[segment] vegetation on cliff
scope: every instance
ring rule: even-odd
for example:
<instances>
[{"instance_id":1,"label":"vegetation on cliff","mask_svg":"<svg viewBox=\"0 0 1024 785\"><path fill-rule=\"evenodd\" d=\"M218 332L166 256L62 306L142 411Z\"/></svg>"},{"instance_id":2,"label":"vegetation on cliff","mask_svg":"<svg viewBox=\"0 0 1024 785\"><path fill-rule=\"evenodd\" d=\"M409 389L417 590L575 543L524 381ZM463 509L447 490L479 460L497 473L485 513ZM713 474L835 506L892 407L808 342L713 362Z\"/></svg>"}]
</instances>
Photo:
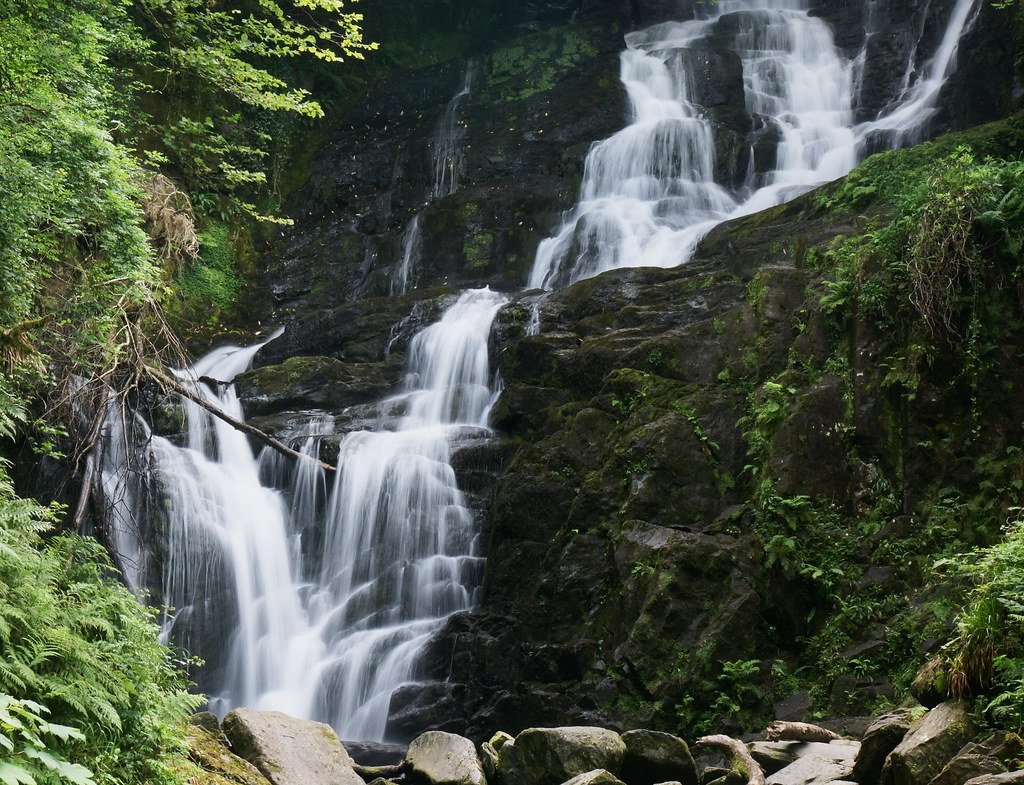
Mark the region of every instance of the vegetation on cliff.
<instances>
[{"instance_id":1,"label":"vegetation on cliff","mask_svg":"<svg viewBox=\"0 0 1024 785\"><path fill-rule=\"evenodd\" d=\"M806 671L821 703L829 703L827 690L852 667L863 677L887 676L906 690L926 647L943 643L940 693L977 698L990 719L1019 731L1023 713L1019 569L1012 556L1020 546L1018 505L1024 484L1024 465L1014 429L1005 429L998 414L1020 385L1019 368L1012 360L1021 342L1024 229L1024 163L1019 158L1024 122L1020 116L912 148L873 156L838 185L822 191L805 215L838 222L855 215L859 228L818 247L789 249L803 266L820 271L821 280L809 289L810 306L824 318L830 350L820 363L793 354L784 372L759 383L749 394L746 424L754 482L752 494L757 530L769 560L827 600L805 640ZM861 474L848 498L780 493L776 478L786 441L778 435L826 374L839 378L846 413L833 425L846 448L845 463ZM868 569L888 570L899 579L884 586L855 586ZM811 313L804 313L802 330L813 330Z\"/></svg>"}]
</instances>

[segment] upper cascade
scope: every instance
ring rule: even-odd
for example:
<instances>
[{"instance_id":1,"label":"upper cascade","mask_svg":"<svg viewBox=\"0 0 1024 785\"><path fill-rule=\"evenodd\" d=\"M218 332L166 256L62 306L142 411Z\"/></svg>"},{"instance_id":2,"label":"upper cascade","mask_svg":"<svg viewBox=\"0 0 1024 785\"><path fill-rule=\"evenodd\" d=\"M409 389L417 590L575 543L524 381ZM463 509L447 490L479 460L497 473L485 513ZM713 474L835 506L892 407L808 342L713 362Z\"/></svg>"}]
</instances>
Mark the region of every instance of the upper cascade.
<instances>
[{"instance_id":1,"label":"upper cascade","mask_svg":"<svg viewBox=\"0 0 1024 785\"><path fill-rule=\"evenodd\" d=\"M797 0L721 0L708 18L666 23L626 35L627 48L621 55L620 77L630 102L630 125L592 147L588 155L578 202L555 235L539 244L528 287L556 289L613 268L642 266L671 267L687 261L706 232L722 221L768 208L848 172L857 162L869 133L881 144L898 144L913 137L934 111L939 90L952 69L959 40L976 15L977 0L958 0L938 52L917 77L918 63L909 62L905 88L881 118L855 127L854 110L861 57L849 59L836 47L832 30ZM761 167L754 142L731 162L742 171L723 172L717 153L728 133L715 110L731 101L716 94L729 89L708 82L711 69L742 91L743 123L751 139L774 143L774 161Z\"/></svg>"}]
</instances>

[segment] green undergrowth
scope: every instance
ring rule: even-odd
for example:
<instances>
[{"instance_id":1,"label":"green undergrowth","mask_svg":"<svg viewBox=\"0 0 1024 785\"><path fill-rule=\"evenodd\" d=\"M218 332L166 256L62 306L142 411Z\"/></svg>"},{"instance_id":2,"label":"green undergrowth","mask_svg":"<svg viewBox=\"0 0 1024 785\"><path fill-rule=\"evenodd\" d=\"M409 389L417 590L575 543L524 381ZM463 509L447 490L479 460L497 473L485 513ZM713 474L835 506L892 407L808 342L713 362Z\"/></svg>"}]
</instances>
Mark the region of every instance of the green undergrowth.
<instances>
[{"instance_id":1,"label":"green undergrowth","mask_svg":"<svg viewBox=\"0 0 1024 785\"><path fill-rule=\"evenodd\" d=\"M311 92L285 78L293 71L279 62L311 58L338 68L338 60L363 56L358 15L336 0L253 4L245 13L197 0L11 0L0 7L0 265L0 782L169 783L186 781L184 717L198 705L169 650L158 642L155 620L120 583L105 551L96 541L69 533L83 524L62 507L42 505L19 495L9 475L41 482L31 490L67 497L76 496L109 403L126 403L143 387L152 388L153 369L184 363L180 342L167 320L198 321L206 330L234 309L247 269L246 248L258 222L280 223L273 214L282 193L274 174L289 146L281 139L324 113ZM33 471L33 451L61 464L57 470ZM327 69L304 62L303 86ZM10 471L13 456L24 464Z\"/></svg>"},{"instance_id":2,"label":"green undergrowth","mask_svg":"<svg viewBox=\"0 0 1024 785\"><path fill-rule=\"evenodd\" d=\"M803 262L821 277L808 290L806 308L820 314L831 354L823 363L791 355L787 371L744 383L749 386L747 412L740 423L747 438L753 522L768 564L812 598L796 634L800 685L811 691L818 715L875 709L871 701L899 700L924 657L924 641L939 641L951 696L977 697L991 721L1019 731L1024 713L1024 597L1021 593L1019 517L1012 513L1024 489L1024 459L1003 422L1003 409L1020 396L1018 358L1024 332L1021 304L1024 291L1024 116L1019 116L907 149L872 156L842 181L821 191L809 211L815 216L862 214L862 229L807 251ZM835 427L854 486L846 499L779 493L769 468L778 457L777 433L826 373L840 378L845 414ZM867 681L885 677L896 685L895 696L838 698L831 690L842 679ZM856 406L868 395L877 402L877 424L865 421ZM754 280L747 294L756 314L764 293ZM889 578L857 587L870 570Z\"/></svg>"},{"instance_id":3,"label":"green undergrowth","mask_svg":"<svg viewBox=\"0 0 1024 785\"><path fill-rule=\"evenodd\" d=\"M4 468L0 465L0 774L5 782L37 782L170 783L181 781L171 767L184 755L183 722L202 700L186 692L188 684L168 650L158 642L154 615L113 578L112 568L104 549L92 539L73 535L49 537L60 510L16 497Z\"/></svg>"},{"instance_id":4,"label":"green undergrowth","mask_svg":"<svg viewBox=\"0 0 1024 785\"><path fill-rule=\"evenodd\" d=\"M241 243L233 238L229 226L221 223L212 223L208 228L198 234L199 252L196 259L183 265L173 276L176 295L168 304L167 309L173 323L181 330L212 329L230 318L237 304L242 286L242 277L236 251Z\"/></svg>"}]
</instances>

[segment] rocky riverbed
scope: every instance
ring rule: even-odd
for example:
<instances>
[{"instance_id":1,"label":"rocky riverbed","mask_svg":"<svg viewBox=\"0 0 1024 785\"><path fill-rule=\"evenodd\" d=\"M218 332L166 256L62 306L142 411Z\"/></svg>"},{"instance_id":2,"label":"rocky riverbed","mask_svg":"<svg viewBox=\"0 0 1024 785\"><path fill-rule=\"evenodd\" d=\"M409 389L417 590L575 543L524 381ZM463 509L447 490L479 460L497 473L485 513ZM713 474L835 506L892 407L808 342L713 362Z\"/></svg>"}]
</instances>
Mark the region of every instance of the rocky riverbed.
<instances>
[{"instance_id":1,"label":"rocky riverbed","mask_svg":"<svg viewBox=\"0 0 1024 785\"><path fill-rule=\"evenodd\" d=\"M330 726L292 718L280 713L239 709L231 712L219 726L212 714L196 715L191 732L194 760L208 773L210 783L252 785L501 785L853 785L1012 785L1024 782L1024 770L1018 770L1024 743L1016 734L1001 732L980 734L965 705L951 701L934 706L901 709L872 718L830 722L846 735L807 723L777 722L745 741L722 735L703 736L689 743L669 733L640 729L621 733L595 726L531 727L514 736L500 731L478 746L464 736L433 730L416 737L408 746L340 742Z\"/></svg>"}]
</instances>

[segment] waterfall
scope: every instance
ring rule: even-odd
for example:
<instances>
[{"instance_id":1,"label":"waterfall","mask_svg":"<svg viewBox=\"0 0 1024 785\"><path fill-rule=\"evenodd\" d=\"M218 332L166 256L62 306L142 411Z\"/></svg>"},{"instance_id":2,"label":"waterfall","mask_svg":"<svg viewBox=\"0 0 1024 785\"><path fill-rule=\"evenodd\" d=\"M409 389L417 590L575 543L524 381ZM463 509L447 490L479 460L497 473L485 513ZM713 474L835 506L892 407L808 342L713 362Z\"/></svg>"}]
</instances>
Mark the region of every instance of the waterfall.
<instances>
[{"instance_id":1,"label":"waterfall","mask_svg":"<svg viewBox=\"0 0 1024 785\"><path fill-rule=\"evenodd\" d=\"M497 393L489 383L490 369L487 346L490 324L506 298L487 289L463 292L440 320L417 334L411 344L403 392L383 403L383 414L378 429L347 434L340 447L338 474L328 505L321 566L316 578L318 594L313 603L323 609L320 622L328 654L321 665L324 690L320 710L345 738L382 738L392 691L412 678L417 652L446 616L472 607L482 576L482 560L475 522L458 487L449 457L462 440L488 432L486 420Z\"/></svg>"},{"instance_id":2,"label":"waterfall","mask_svg":"<svg viewBox=\"0 0 1024 785\"><path fill-rule=\"evenodd\" d=\"M483 575L476 523L458 487L449 458L462 442L488 435L487 417L498 391L491 383L487 343L491 321L507 298L488 289L464 291L437 321L412 338L402 391L380 403L381 415L375 430L348 433L341 444L337 474L328 497L328 481L318 463L306 460L286 471L275 457L256 459L244 435L192 402L184 401L187 437L184 446L149 433L153 468L150 514L164 533L163 601L169 608L163 636L207 659L206 685L212 709L222 714L233 706L244 705L330 721L346 739L382 739L392 691L414 679L417 653L450 614L473 607ZM262 344L244 348L226 347L213 351L180 376L212 405L241 420L242 412L231 380L247 367ZM104 454L104 474L123 476L122 428L111 430L110 447ZM321 437L331 432L331 421L313 420L301 451L315 457ZM261 475L288 481L287 496L260 481ZM115 537L138 537L115 522ZM127 501L137 507L137 489ZM316 537L315 549L303 539Z\"/></svg>"},{"instance_id":3,"label":"waterfall","mask_svg":"<svg viewBox=\"0 0 1024 785\"><path fill-rule=\"evenodd\" d=\"M443 198L457 192L459 185L459 175L463 165L462 141L465 134L465 127L460 115L460 108L464 98L470 94L476 73L476 63L472 59L466 63L460 88L447 103L430 142L432 182L427 202ZM392 295L405 293L411 288L419 257L422 230L420 224L424 212L421 208L411 218L405 228L401 244L401 258L393 272L390 290Z\"/></svg>"},{"instance_id":4,"label":"waterfall","mask_svg":"<svg viewBox=\"0 0 1024 785\"><path fill-rule=\"evenodd\" d=\"M462 164L462 151L461 144L465 131L459 112L462 101L471 91L476 69L475 63L471 60L467 64L463 77L462 88L449 100L431 142L433 171L432 198L437 199L450 195L457 190L460 171Z\"/></svg>"},{"instance_id":5,"label":"waterfall","mask_svg":"<svg viewBox=\"0 0 1024 785\"><path fill-rule=\"evenodd\" d=\"M214 711L245 705L328 721L346 738L379 740L384 736L391 695L414 681L421 648L452 614L475 607L482 579L483 560L477 523L458 484L451 457L463 446L489 435L488 418L500 385L491 379L487 336L505 297L486 289L463 291L436 321L413 336L401 390L377 404L375 427L343 435L333 477L314 460L288 464L275 454L255 456L245 436L191 401L180 401L186 432L177 440L153 434L140 418L109 410L99 479L110 506L106 524L131 587L155 586L151 567L162 566L159 589L167 609L162 635L207 660L202 677ZM938 95L955 64L958 42L977 16L980 0L958 0L939 49L923 69L910 57L904 88L883 116L856 127L853 120L864 57L848 59L836 48L829 26L808 14L801 0L718 0L705 18L659 25L627 35L619 73L629 99L629 124L592 147L586 159L579 199L555 234L540 244L529 282L532 288L554 289L614 268L645 265L665 268L686 262L703 235L719 222L778 203L851 169L868 135L887 134L893 143L912 138L934 112ZM752 141L736 143L736 171L724 177L716 157L723 126L702 102L706 91L693 58L731 68L741 97L732 109L777 142L774 167L760 164ZM232 379L248 367L262 344L213 350L179 378L212 406L243 419ZM455 193L463 166L461 104L472 88L475 66L466 66L461 88L446 105L431 142L431 200ZM421 243L420 211L413 215L404 232L390 293L405 293L414 280ZM315 459L334 426L330 419L314 419L300 445L301 453ZM540 299L533 301L526 330L532 336L541 330Z\"/></svg>"},{"instance_id":6,"label":"waterfall","mask_svg":"<svg viewBox=\"0 0 1024 785\"><path fill-rule=\"evenodd\" d=\"M109 542L118 557L118 562L126 584L134 592L140 591L145 584L148 562L148 555L144 544L143 527L145 516L145 487L140 479L144 470L144 456L137 455L133 446L150 438L149 428L140 417L126 416L117 404L109 402L106 407L104 427L101 432L99 471L99 485L106 503L103 518Z\"/></svg>"},{"instance_id":7,"label":"waterfall","mask_svg":"<svg viewBox=\"0 0 1024 785\"><path fill-rule=\"evenodd\" d=\"M891 131L894 144L912 137L934 110L935 98L952 69L959 40L972 23L981 0L958 0L941 45L922 79L911 81L892 112L866 125L855 128L853 108L863 58L848 59L836 47L831 29L820 19L810 16L800 0L721 0L708 18L664 24L626 35L627 48L621 55L620 77L630 101L629 126L592 147L586 159L579 199L554 236L540 242L528 283L530 288L556 289L613 268L642 266L669 267L688 261L700 239L717 223L776 205L820 184L846 174L856 163L866 135L873 131ZM742 182L727 187L715 180L716 128L708 109L696 102L700 88L692 63L692 55L725 46L741 61L745 110L752 121L762 118L779 136L774 168L759 176L750 153Z\"/></svg>"},{"instance_id":8,"label":"waterfall","mask_svg":"<svg viewBox=\"0 0 1024 785\"><path fill-rule=\"evenodd\" d=\"M418 264L420 249L421 237L420 222L423 212L417 212L413 216L406 228L402 238L401 248L402 252L402 257L392 280L391 295L406 293L409 289Z\"/></svg>"},{"instance_id":9,"label":"waterfall","mask_svg":"<svg viewBox=\"0 0 1024 785\"><path fill-rule=\"evenodd\" d=\"M210 686L211 707L221 712L231 705L247 705L293 712L303 710L298 690L315 657L308 615L300 600L301 564L293 563L286 501L280 493L260 483L259 465L244 435L191 401L183 401L188 437L183 447L157 435L152 438L156 512L164 532L163 601L171 609L164 625L164 636L209 659L216 674ZM239 419L243 415L231 380L248 366L261 344L244 348L229 346L213 351L179 376L210 404ZM198 382L199 377L225 382L214 385Z\"/></svg>"},{"instance_id":10,"label":"waterfall","mask_svg":"<svg viewBox=\"0 0 1024 785\"><path fill-rule=\"evenodd\" d=\"M911 57L901 93L893 103L892 107L875 120L864 124L856 130L862 139L872 133L882 132L888 136L888 143L893 146L921 141L922 130L938 110L938 100L941 89L955 69L957 55L961 39L973 26L981 10L981 3L977 0L957 0L937 51L923 70L923 76L912 83L908 76L916 71L915 56Z\"/></svg>"}]
</instances>

